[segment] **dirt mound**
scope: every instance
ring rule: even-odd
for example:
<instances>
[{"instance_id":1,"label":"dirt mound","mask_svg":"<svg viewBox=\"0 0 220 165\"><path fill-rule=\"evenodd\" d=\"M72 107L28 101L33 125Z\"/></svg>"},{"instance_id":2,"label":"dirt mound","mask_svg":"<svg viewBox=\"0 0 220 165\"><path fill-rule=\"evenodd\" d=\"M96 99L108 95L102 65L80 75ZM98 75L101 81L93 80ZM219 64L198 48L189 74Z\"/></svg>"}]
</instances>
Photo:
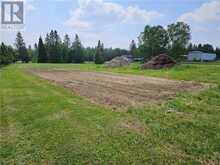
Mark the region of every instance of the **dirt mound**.
<instances>
[{"instance_id":1,"label":"dirt mound","mask_svg":"<svg viewBox=\"0 0 220 165\"><path fill-rule=\"evenodd\" d=\"M124 67L129 65L130 64L130 60L128 58L121 56L120 57L116 57L114 58L110 61L104 63L104 66L107 67L113 68L116 67Z\"/></svg>"},{"instance_id":2,"label":"dirt mound","mask_svg":"<svg viewBox=\"0 0 220 165\"><path fill-rule=\"evenodd\" d=\"M165 54L161 54L153 58L149 61L147 63L143 64L142 68L145 69L156 69L169 68L173 67L176 63L173 59Z\"/></svg>"}]
</instances>

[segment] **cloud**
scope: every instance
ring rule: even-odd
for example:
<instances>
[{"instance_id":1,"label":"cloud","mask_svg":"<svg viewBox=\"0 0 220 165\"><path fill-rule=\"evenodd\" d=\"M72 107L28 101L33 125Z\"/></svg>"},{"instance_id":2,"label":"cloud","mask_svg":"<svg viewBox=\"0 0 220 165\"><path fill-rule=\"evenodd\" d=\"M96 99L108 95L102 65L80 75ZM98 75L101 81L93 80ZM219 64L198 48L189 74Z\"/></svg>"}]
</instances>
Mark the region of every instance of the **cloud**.
<instances>
[{"instance_id":1,"label":"cloud","mask_svg":"<svg viewBox=\"0 0 220 165\"><path fill-rule=\"evenodd\" d=\"M89 22L78 19L76 19L72 17L64 23L65 25L71 27L79 29L84 28L82 29L89 28L91 26L91 22L90 24Z\"/></svg>"},{"instance_id":2,"label":"cloud","mask_svg":"<svg viewBox=\"0 0 220 165\"><path fill-rule=\"evenodd\" d=\"M220 1L218 0L214 0L216 1L208 2L203 4L197 9L191 12L189 12L185 13L178 18L178 21L191 22L193 21L201 23L213 21L220 21Z\"/></svg>"},{"instance_id":3,"label":"cloud","mask_svg":"<svg viewBox=\"0 0 220 165\"><path fill-rule=\"evenodd\" d=\"M109 27L114 24L119 24L123 23L132 24L143 23L145 24L150 21L163 15L156 11L149 11L142 9L141 9L137 6L131 6L125 7L117 3L107 2L106 2L102 0L79 0L78 3L79 3L79 7L75 10L71 11L70 18L65 21L64 24L66 26L79 29L82 30L88 30L88 29L92 30L103 27Z\"/></svg>"}]
</instances>

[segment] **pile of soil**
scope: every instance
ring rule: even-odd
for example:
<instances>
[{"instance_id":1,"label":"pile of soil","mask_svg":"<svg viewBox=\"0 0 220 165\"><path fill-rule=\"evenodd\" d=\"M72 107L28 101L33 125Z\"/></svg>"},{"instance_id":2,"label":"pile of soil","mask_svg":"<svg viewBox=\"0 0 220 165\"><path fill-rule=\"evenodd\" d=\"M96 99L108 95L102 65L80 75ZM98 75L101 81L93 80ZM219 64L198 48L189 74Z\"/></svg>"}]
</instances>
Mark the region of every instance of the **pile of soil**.
<instances>
[{"instance_id":1,"label":"pile of soil","mask_svg":"<svg viewBox=\"0 0 220 165\"><path fill-rule=\"evenodd\" d=\"M176 62L170 57L165 54L161 54L157 56L152 58L151 60L144 64L142 66L143 69L155 69L170 68L174 66L175 66Z\"/></svg>"},{"instance_id":2,"label":"pile of soil","mask_svg":"<svg viewBox=\"0 0 220 165\"><path fill-rule=\"evenodd\" d=\"M107 67L111 68L120 67L124 67L129 65L130 64L130 60L128 58L121 56L120 57L116 57L114 58L110 61L104 63L104 66Z\"/></svg>"}]
</instances>

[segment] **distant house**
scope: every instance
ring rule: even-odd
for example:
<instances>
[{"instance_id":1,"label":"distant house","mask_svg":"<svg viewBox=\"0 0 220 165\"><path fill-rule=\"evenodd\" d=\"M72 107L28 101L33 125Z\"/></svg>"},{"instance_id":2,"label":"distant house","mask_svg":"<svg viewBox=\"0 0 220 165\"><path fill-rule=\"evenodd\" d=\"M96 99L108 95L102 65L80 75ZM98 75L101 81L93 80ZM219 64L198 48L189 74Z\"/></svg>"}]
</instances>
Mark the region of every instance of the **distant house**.
<instances>
[{"instance_id":1,"label":"distant house","mask_svg":"<svg viewBox=\"0 0 220 165\"><path fill-rule=\"evenodd\" d=\"M212 61L216 60L216 54L212 53L205 53L201 51L191 51L187 56L188 61Z\"/></svg>"}]
</instances>

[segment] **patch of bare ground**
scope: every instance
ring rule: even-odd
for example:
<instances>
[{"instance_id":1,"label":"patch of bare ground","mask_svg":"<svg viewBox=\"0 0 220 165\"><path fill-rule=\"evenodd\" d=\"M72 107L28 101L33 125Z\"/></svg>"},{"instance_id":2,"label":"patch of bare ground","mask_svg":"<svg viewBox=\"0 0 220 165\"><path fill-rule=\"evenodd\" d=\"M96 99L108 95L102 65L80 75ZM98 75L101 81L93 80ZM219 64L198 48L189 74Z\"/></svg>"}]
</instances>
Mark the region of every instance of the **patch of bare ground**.
<instances>
[{"instance_id":1,"label":"patch of bare ground","mask_svg":"<svg viewBox=\"0 0 220 165\"><path fill-rule=\"evenodd\" d=\"M143 123L136 119L129 119L131 120L123 121L122 124L121 122L119 127L122 129L124 129L124 128L132 132L139 134L144 134L146 132L147 128L144 123Z\"/></svg>"},{"instance_id":2,"label":"patch of bare ground","mask_svg":"<svg viewBox=\"0 0 220 165\"><path fill-rule=\"evenodd\" d=\"M102 72L87 72L76 70L38 70L30 70L31 73L45 79L49 80L54 83L59 84L79 95L88 98L92 102L110 107L113 109L121 109L125 110L130 106L141 106L145 104L151 103L155 103L175 97L178 92L188 92L199 91L203 89L208 87L207 85L194 82L169 80L161 78L156 78L143 76L127 75L118 74Z\"/></svg>"},{"instance_id":3,"label":"patch of bare ground","mask_svg":"<svg viewBox=\"0 0 220 165\"><path fill-rule=\"evenodd\" d=\"M15 140L19 134L19 129L18 129L16 124L14 123L10 123L10 124L4 127L2 125L0 128L0 142L4 141L8 140L7 141L11 142Z\"/></svg>"}]
</instances>

